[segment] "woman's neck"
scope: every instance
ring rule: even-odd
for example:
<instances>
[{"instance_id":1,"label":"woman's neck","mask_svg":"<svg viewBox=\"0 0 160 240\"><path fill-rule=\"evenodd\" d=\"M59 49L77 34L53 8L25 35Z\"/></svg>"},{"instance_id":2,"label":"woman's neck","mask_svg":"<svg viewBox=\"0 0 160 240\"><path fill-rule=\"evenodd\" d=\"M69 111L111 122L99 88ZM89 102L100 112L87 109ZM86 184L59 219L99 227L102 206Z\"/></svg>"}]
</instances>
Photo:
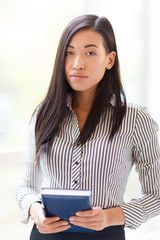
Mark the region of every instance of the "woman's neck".
<instances>
[{"instance_id":1,"label":"woman's neck","mask_svg":"<svg viewBox=\"0 0 160 240\"><path fill-rule=\"evenodd\" d=\"M80 132L81 131L85 123L91 108L94 97L94 95L89 94L85 92L74 92L72 104L72 109L75 113L77 117L79 128Z\"/></svg>"},{"instance_id":2,"label":"woman's neck","mask_svg":"<svg viewBox=\"0 0 160 240\"><path fill-rule=\"evenodd\" d=\"M90 111L93 101L94 97L94 93L82 92L77 92L75 91L73 95L73 99L72 106L73 109L80 109L86 111Z\"/></svg>"}]
</instances>

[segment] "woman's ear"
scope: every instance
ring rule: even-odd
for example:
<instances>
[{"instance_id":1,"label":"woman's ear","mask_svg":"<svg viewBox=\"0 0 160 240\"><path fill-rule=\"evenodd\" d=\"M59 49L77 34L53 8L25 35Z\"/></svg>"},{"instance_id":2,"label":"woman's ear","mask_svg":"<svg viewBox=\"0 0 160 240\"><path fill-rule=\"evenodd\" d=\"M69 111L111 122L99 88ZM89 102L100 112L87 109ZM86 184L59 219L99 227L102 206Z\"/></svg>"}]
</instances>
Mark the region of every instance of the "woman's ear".
<instances>
[{"instance_id":1,"label":"woman's ear","mask_svg":"<svg viewBox=\"0 0 160 240\"><path fill-rule=\"evenodd\" d=\"M110 70L113 66L115 62L116 52L113 51L111 52L107 55L107 60L106 69Z\"/></svg>"}]
</instances>

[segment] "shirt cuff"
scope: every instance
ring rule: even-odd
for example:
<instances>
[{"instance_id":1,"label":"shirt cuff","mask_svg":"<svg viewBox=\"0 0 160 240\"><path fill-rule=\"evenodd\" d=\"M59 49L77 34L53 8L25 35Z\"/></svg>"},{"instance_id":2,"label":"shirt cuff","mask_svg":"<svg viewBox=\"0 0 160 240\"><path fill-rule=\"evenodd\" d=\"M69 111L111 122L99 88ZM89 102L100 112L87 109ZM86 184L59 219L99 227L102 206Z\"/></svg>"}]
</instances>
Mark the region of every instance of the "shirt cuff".
<instances>
[{"instance_id":1,"label":"shirt cuff","mask_svg":"<svg viewBox=\"0 0 160 240\"><path fill-rule=\"evenodd\" d=\"M133 229L137 229L143 222L143 215L142 206L139 202L135 200L134 202L134 200L130 202L120 206L122 209L124 213L125 217L125 227L127 227Z\"/></svg>"},{"instance_id":2,"label":"shirt cuff","mask_svg":"<svg viewBox=\"0 0 160 240\"><path fill-rule=\"evenodd\" d=\"M24 212L24 220L22 220L22 223L26 224L29 222L30 216L29 214L29 210L31 206L34 202L42 202L41 198L39 196L35 195L27 195L27 197L26 195L20 205L21 208Z\"/></svg>"}]
</instances>

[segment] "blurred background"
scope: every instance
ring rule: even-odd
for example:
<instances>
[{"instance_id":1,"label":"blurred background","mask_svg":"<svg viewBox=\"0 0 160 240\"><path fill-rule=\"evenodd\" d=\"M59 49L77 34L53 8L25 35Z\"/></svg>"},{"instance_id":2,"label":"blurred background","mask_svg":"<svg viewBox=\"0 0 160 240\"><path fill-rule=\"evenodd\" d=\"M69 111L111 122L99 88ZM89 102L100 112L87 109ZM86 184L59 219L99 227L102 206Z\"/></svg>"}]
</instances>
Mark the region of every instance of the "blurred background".
<instances>
[{"instance_id":1,"label":"blurred background","mask_svg":"<svg viewBox=\"0 0 160 240\"><path fill-rule=\"evenodd\" d=\"M0 235L2 240L8 240L11 238L17 240L28 240L33 221L26 225L22 224L23 214L17 205L15 198L15 193L22 167L21 160L23 158L26 141L28 123L33 111L45 95L51 78L56 51L61 34L67 23L75 17L79 15L91 13L107 17L110 21L115 32L120 62L122 80L126 93L128 101L147 107L153 118L160 124L160 106L159 108L160 96L159 92L160 84L159 70L160 42L160 30L159 26L160 18L160 0L154 0L81 0L77 1L73 0L9 0L0 0L0 188L1 192L0 203L1 208L0 213ZM127 240L143 240L160 239L160 217L155 217L135 231L127 229L126 232ZM140 194L140 188L137 176L133 170L129 179L125 199L128 202L133 197L138 197Z\"/></svg>"}]
</instances>

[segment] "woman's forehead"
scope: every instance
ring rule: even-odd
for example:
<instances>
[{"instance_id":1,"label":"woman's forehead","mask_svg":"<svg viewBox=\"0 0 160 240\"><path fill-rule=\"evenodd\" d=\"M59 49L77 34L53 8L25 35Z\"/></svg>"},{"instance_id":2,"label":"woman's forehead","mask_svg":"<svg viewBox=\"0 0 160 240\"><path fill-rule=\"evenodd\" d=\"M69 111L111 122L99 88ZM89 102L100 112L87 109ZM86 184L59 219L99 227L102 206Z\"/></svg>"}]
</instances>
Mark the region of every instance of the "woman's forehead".
<instances>
[{"instance_id":1,"label":"woman's forehead","mask_svg":"<svg viewBox=\"0 0 160 240\"><path fill-rule=\"evenodd\" d=\"M81 30L74 34L69 43L70 46L83 45L84 47L87 46L91 45L95 46L94 45L98 47L99 46L103 45L104 40L102 35L96 32L91 29L83 29L85 30Z\"/></svg>"}]
</instances>

